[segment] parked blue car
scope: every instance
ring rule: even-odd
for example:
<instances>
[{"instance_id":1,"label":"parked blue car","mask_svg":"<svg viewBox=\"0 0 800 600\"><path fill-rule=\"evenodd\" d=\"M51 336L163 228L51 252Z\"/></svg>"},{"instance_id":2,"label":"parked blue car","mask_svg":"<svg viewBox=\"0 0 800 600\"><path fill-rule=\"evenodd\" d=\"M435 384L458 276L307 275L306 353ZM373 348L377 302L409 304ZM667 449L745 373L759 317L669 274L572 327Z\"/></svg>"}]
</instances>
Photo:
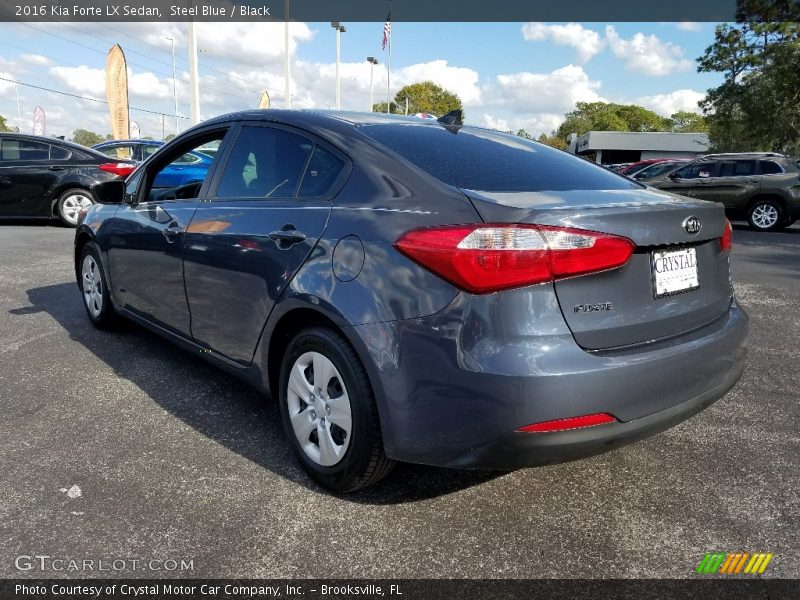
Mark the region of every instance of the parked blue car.
<instances>
[{"instance_id":1,"label":"parked blue car","mask_svg":"<svg viewBox=\"0 0 800 600\"><path fill-rule=\"evenodd\" d=\"M185 154L162 170L156 178L153 187L161 188L178 187L184 185L203 181L212 162L213 157L194 151ZM143 162L163 146L164 142L152 140L114 140L100 143L92 148L112 158L128 161Z\"/></svg>"}]
</instances>

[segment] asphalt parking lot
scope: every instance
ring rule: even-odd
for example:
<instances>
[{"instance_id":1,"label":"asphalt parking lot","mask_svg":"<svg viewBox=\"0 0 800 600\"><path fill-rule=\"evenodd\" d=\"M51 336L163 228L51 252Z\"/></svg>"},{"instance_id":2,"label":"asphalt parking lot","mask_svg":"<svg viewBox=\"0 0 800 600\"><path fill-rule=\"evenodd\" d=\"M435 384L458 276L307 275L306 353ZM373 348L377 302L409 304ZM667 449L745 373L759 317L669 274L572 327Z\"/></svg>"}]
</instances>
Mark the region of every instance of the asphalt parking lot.
<instances>
[{"instance_id":1,"label":"asphalt parking lot","mask_svg":"<svg viewBox=\"0 0 800 600\"><path fill-rule=\"evenodd\" d=\"M746 374L737 387L707 411L661 435L617 451L580 462L503 474L465 472L401 465L381 486L351 497L334 497L313 484L297 466L285 442L274 404L236 380L134 325L110 334L90 327L74 279L71 261L72 230L52 225L0 223L0 577L82 577L91 573L16 569L19 555L45 555L66 559L193 560L193 571L122 571L117 576L250 577L423 577L690 577L707 550L775 553L765 577L800 577L798 522L800 511L800 226L777 234L757 234L738 226L734 232L733 275L738 296L751 316L751 348Z\"/></svg>"}]
</instances>

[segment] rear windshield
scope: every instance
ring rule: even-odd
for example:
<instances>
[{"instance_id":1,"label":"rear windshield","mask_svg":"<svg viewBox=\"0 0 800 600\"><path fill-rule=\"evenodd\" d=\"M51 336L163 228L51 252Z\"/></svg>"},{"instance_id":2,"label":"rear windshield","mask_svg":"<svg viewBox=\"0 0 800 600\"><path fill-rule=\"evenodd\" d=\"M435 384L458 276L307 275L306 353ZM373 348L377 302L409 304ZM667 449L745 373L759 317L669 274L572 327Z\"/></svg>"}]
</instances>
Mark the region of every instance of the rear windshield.
<instances>
[{"instance_id":1,"label":"rear windshield","mask_svg":"<svg viewBox=\"0 0 800 600\"><path fill-rule=\"evenodd\" d=\"M464 189L491 192L502 192L639 189L638 185L586 160L517 136L470 128L462 128L454 133L442 126L430 124L384 124L361 126L362 132L444 183Z\"/></svg>"}]
</instances>

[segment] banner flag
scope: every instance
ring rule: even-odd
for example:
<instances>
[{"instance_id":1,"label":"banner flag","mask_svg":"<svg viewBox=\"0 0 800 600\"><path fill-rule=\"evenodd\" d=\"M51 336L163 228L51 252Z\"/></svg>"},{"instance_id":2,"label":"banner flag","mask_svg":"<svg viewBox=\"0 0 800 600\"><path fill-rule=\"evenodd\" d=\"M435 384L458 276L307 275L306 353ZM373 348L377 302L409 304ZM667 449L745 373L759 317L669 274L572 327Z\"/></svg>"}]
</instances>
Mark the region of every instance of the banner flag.
<instances>
[{"instance_id":1,"label":"banner flag","mask_svg":"<svg viewBox=\"0 0 800 600\"><path fill-rule=\"evenodd\" d=\"M106 62L106 93L109 105L111 125L111 132L113 139L130 139L130 133L128 94L127 69L125 57L121 47L117 43L108 51Z\"/></svg>"}]
</instances>

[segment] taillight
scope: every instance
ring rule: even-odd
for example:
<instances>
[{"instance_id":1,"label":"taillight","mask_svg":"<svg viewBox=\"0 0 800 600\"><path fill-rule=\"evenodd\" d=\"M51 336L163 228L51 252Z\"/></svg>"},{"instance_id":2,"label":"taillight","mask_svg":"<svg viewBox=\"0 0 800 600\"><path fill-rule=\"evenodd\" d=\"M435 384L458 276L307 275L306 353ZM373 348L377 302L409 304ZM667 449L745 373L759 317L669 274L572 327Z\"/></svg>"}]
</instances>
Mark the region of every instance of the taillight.
<instances>
[{"instance_id":1,"label":"taillight","mask_svg":"<svg viewBox=\"0 0 800 600\"><path fill-rule=\"evenodd\" d=\"M399 251L460 288L473 293L484 293L547 282L562 278L587 274L620 267L628 261L636 245L628 238L579 229L541 225L501 224L477 224L438 227L410 230L394 244Z\"/></svg>"},{"instance_id":2,"label":"taillight","mask_svg":"<svg viewBox=\"0 0 800 600\"><path fill-rule=\"evenodd\" d=\"M732 246L732 226L729 220L725 219L725 226L723 234L719 239L720 248L721 252L726 252L731 250Z\"/></svg>"},{"instance_id":3,"label":"taillight","mask_svg":"<svg viewBox=\"0 0 800 600\"><path fill-rule=\"evenodd\" d=\"M135 170L136 166L135 164L123 162L117 163L104 163L97 166L102 170L119 176L126 177L129 175Z\"/></svg>"},{"instance_id":4,"label":"taillight","mask_svg":"<svg viewBox=\"0 0 800 600\"><path fill-rule=\"evenodd\" d=\"M538 433L564 431L590 427L615 422L617 421L613 416L606 413L598 413L574 417L540 422L522 427L516 430L517 432Z\"/></svg>"}]
</instances>

